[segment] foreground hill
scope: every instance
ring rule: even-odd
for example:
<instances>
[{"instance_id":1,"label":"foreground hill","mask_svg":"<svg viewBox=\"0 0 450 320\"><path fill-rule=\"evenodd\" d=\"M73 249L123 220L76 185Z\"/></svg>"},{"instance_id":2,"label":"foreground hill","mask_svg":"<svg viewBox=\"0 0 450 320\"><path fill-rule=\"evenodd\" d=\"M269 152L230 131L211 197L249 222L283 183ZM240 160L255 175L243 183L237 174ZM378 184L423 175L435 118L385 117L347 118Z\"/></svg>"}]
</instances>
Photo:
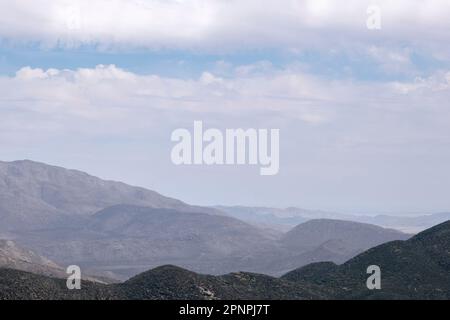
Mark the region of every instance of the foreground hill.
<instances>
[{"instance_id":1,"label":"foreground hill","mask_svg":"<svg viewBox=\"0 0 450 320\"><path fill-rule=\"evenodd\" d=\"M118 286L121 295L131 299L171 299L182 300L186 299L205 300L211 300L218 299L222 300L245 299L297 299L301 300L326 298L322 294L322 290L317 286L306 283L301 285L280 279L264 275L244 272L234 273L222 276L217 276L201 275L173 266L164 266L141 274Z\"/></svg>"},{"instance_id":2,"label":"foreground hill","mask_svg":"<svg viewBox=\"0 0 450 320\"><path fill-rule=\"evenodd\" d=\"M17 270L0 268L0 300L94 300L117 299L121 298L115 291L114 285L108 286L88 281L82 281L82 290L73 290L69 291L66 286L66 280L48 277Z\"/></svg>"},{"instance_id":3,"label":"foreground hill","mask_svg":"<svg viewBox=\"0 0 450 320\"><path fill-rule=\"evenodd\" d=\"M340 266L328 263L322 263L307 266L291 272L281 278L291 281L305 281L326 287L330 291L330 295L336 298L379 299L450 299L450 220L423 232L406 241L393 241L368 250ZM367 290L365 283L368 276L366 270L369 265L376 265L381 268L382 278L382 290Z\"/></svg>"},{"instance_id":4,"label":"foreground hill","mask_svg":"<svg viewBox=\"0 0 450 320\"><path fill-rule=\"evenodd\" d=\"M200 300L266 299L295 299L299 300L310 299L325 299L325 295L321 294L322 290L316 285L305 284L301 286L297 283L259 274L245 273L236 273L220 276L201 275L175 266L163 266L141 274L121 284L104 285L87 281L82 281L81 290L67 290L65 280L47 277L21 271L8 269L0 269L0 300L129 300L183 300L187 299Z\"/></svg>"},{"instance_id":5,"label":"foreground hill","mask_svg":"<svg viewBox=\"0 0 450 320\"><path fill-rule=\"evenodd\" d=\"M109 286L84 282L80 291L68 291L65 287L65 281L8 269L0 269L0 299L450 299L450 221L423 232L406 241L394 241L369 250L341 265L326 262L309 265L291 272L279 278L249 273L236 273L223 276L214 276L200 275L177 267L169 266L160 267L141 274L121 284ZM382 290L368 290L365 285L367 277L366 270L369 265L379 265L382 273Z\"/></svg>"}]
</instances>

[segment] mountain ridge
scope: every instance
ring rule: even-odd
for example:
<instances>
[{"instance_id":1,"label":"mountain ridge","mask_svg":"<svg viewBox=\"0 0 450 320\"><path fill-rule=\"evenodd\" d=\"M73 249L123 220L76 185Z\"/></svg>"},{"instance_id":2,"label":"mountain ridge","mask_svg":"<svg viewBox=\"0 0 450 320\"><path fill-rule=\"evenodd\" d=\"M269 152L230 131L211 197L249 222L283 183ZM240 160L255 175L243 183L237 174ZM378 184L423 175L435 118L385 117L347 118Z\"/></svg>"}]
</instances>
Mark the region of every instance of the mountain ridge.
<instances>
[{"instance_id":1,"label":"mountain ridge","mask_svg":"<svg viewBox=\"0 0 450 320\"><path fill-rule=\"evenodd\" d=\"M450 219L450 212L442 212L418 215L388 215L384 214L370 215L364 215L350 214L319 210L313 210L296 207L279 208L267 207L235 206L214 206L229 215L250 223L254 225L270 229L271 228L285 233L299 224L314 219L333 219L365 223L376 225L386 228L395 229L407 233L417 233Z\"/></svg>"},{"instance_id":2,"label":"mountain ridge","mask_svg":"<svg viewBox=\"0 0 450 320\"><path fill-rule=\"evenodd\" d=\"M0 210L4 222L0 226L0 231L6 232L19 230L29 230L50 227L55 224L62 223L67 217L88 216L106 207L118 204L133 204L159 208L171 208L186 212L193 211L214 214L224 214L212 208L197 206L192 206L179 200L161 195L155 191L146 189L141 187L131 186L122 182L101 179L78 170L63 168L29 160L21 160L10 162L0 161Z\"/></svg>"},{"instance_id":3,"label":"mountain ridge","mask_svg":"<svg viewBox=\"0 0 450 320\"><path fill-rule=\"evenodd\" d=\"M198 274L182 268L171 265L161 266L140 274L120 284L104 285L83 281L81 290L70 291L64 288L65 281L14 270L0 268L0 299L79 299L94 300L98 299L143 300L205 300L222 299L226 300L271 299L296 300L332 300L350 299L354 300L391 299L433 299L446 300L450 299L450 275L447 268L450 263L450 220L407 240L389 242L370 249L340 265L328 262L314 263L292 271L279 278L245 272L240 272L217 276ZM366 287L367 267L374 264L382 269L380 290L370 290Z\"/></svg>"}]
</instances>

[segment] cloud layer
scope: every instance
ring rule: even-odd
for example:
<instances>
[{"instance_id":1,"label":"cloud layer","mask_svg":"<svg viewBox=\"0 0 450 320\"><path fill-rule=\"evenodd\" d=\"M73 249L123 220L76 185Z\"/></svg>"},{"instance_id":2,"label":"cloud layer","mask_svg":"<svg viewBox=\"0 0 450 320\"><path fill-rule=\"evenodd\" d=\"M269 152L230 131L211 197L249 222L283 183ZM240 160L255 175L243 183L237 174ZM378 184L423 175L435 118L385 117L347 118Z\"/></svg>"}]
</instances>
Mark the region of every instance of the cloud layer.
<instances>
[{"instance_id":1,"label":"cloud layer","mask_svg":"<svg viewBox=\"0 0 450 320\"><path fill-rule=\"evenodd\" d=\"M43 69L26 67L17 71L14 77L0 76L0 110L2 114L2 130L18 123L13 117L40 116L45 120L44 128L51 120L56 125L65 126L64 119L70 127L98 120L111 125L112 130L117 133L116 123L128 121L123 127L127 130L127 124L133 128L146 127L158 112L189 113L200 118L205 115L251 117L255 114L274 114L282 118L300 122L310 126L328 126L341 123L348 128L355 127L364 122L379 120L380 132L379 136L383 138L383 127L390 118L401 121L409 118L411 126L430 121L430 133L437 130L450 119L450 112L446 103L450 97L450 72L440 71L427 78L416 77L414 81L380 83L374 82L363 83L346 80L336 81L311 75L293 67L280 69L262 63L265 72L260 73L261 64L234 67L231 77L220 77L208 70L197 79L168 78L154 75L139 75L111 65L99 65L95 68L65 69ZM91 128L81 125L79 130L99 130L96 124ZM29 121L35 127L39 121ZM413 126L410 136L415 134Z\"/></svg>"},{"instance_id":2,"label":"cloud layer","mask_svg":"<svg viewBox=\"0 0 450 320\"><path fill-rule=\"evenodd\" d=\"M100 65L91 69L61 70L24 67L11 77L0 77L0 138L2 159L32 158L82 169L112 178L150 187L195 203L247 203L273 205L302 205L315 208L351 210L362 208L377 210L388 207L392 210L441 210L450 205L446 196L450 180L447 164L450 159L450 108L450 72L440 71L429 77L402 82L372 83L332 80L315 76L294 68L278 69L263 63L232 68L228 78L220 77L210 70L195 79L166 78L156 75L139 75L111 65ZM251 168L174 167L169 158L171 146L170 135L175 128L191 128L194 120L203 120L205 127L230 128L279 128L281 137L280 174L269 181L261 179Z\"/></svg>"},{"instance_id":3,"label":"cloud layer","mask_svg":"<svg viewBox=\"0 0 450 320\"><path fill-rule=\"evenodd\" d=\"M445 0L398 0L394 1L384 0L372 1L350 0L345 2L329 0L286 0L280 1L258 0L237 1L213 0L113 0L36 0L31 2L26 0L11 1L1 0L0 5L0 38L17 43L38 43L44 46L74 47L84 45L94 45L100 48L130 48L199 50L218 51L241 50L247 48L281 48L293 50L315 47L330 49L334 46L339 48L350 44L359 45L380 41L419 46L434 47L436 54L444 54L437 42L447 40L450 27L450 3ZM367 7L375 4L381 8L382 30L370 31L366 29Z\"/></svg>"}]
</instances>

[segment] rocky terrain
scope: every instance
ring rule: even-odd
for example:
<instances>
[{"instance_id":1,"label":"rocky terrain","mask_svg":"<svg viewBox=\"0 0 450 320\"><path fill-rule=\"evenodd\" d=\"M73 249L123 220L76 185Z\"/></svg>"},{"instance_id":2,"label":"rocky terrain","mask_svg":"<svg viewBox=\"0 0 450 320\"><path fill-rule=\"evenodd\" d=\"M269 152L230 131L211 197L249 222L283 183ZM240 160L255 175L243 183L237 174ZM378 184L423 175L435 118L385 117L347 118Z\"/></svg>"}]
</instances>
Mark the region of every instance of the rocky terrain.
<instances>
[{"instance_id":1,"label":"rocky terrain","mask_svg":"<svg viewBox=\"0 0 450 320\"><path fill-rule=\"evenodd\" d=\"M450 220L423 232L406 241L394 241L373 248L340 265L329 262L315 263L290 272L279 278L257 274L241 272L220 276L201 275L178 267L170 266L160 267L141 274L123 283L114 285L104 285L83 281L81 290L68 291L65 286L66 281L9 269L0 269L0 299L188 299L326 299L450 299ZM368 290L366 286L367 266L376 264L382 269L381 290Z\"/></svg>"},{"instance_id":2,"label":"rocky terrain","mask_svg":"<svg viewBox=\"0 0 450 320\"><path fill-rule=\"evenodd\" d=\"M0 240L0 267L20 270L38 274L56 277L67 277L64 269L52 261L37 254L29 250L23 248L19 246L14 242L10 240Z\"/></svg>"}]
</instances>

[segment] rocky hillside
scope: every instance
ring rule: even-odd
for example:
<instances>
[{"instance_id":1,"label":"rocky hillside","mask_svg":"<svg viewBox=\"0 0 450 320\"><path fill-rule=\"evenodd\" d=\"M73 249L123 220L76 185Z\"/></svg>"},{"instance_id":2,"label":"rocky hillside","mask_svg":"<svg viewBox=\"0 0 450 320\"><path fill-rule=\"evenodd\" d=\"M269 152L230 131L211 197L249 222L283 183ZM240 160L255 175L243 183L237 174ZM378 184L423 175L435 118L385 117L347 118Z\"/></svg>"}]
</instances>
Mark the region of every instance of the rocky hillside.
<instances>
[{"instance_id":1,"label":"rocky hillside","mask_svg":"<svg viewBox=\"0 0 450 320\"><path fill-rule=\"evenodd\" d=\"M448 221L425 231L406 241L395 241L378 246L367 251L339 266L332 264L316 264L301 268L284 275L283 279L293 281L297 279L325 287L329 290L332 297L340 298L371 299L450 299L450 221ZM367 290L366 283L367 275L366 270L369 265L376 265L380 267L382 276L381 290Z\"/></svg>"},{"instance_id":2,"label":"rocky hillside","mask_svg":"<svg viewBox=\"0 0 450 320\"><path fill-rule=\"evenodd\" d=\"M64 270L55 263L31 251L18 246L15 242L8 240L0 240L0 268L8 268L26 271L33 273L57 277L65 277L66 275Z\"/></svg>"},{"instance_id":3,"label":"rocky hillside","mask_svg":"<svg viewBox=\"0 0 450 320\"><path fill-rule=\"evenodd\" d=\"M201 275L173 266L160 267L139 275L121 284L113 285L103 285L84 282L80 291L68 291L65 287L65 281L8 269L0 269L0 299L288 299L450 299L450 220L422 233L406 241L394 241L369 250L339 266L333 263L318 263L309 265L293 271L279 278L249 273L235 273L222 276L213 276ZM366 270L369 265L380 265L382 276L382 290L368 290L366 286Z\"/></svg>"}]
</instances>

